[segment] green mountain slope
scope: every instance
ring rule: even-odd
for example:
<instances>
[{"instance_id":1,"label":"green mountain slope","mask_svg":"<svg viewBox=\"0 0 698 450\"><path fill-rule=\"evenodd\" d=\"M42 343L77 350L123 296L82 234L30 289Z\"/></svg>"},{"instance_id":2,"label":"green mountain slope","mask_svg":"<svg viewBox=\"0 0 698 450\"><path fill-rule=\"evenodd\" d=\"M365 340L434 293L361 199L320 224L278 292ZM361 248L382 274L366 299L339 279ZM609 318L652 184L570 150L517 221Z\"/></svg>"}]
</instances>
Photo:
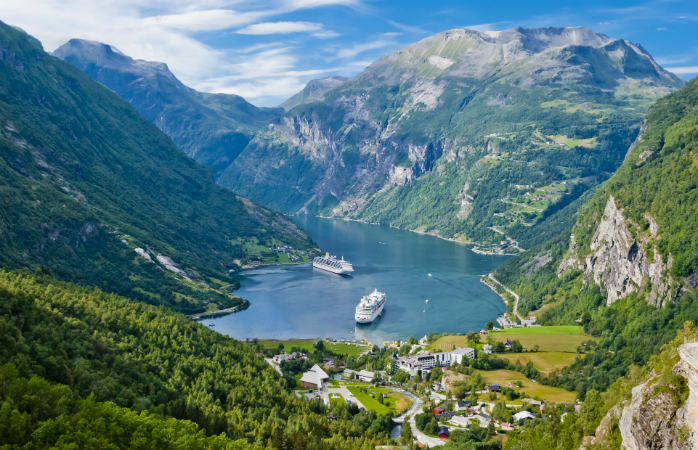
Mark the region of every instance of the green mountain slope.
<instances>
[{"instance_id":1,"label":"green mountain slope","mask_svg":"<svg viewBox=\"0 0 698 450\"><path fill-rule=\"evenodd\" d=\"M306 213L355 218L477 243L486 251L518 252L517 239L523 243L561 229L554 214L572 203L616 171L650 103L682 85L683 81L659 67L641 46L579 28L514 29L497 32L480 32L464 29L448 30L381 58L356 77L328 87L326 83L309 84L286 114L261 125L256 114L249 121L257 127L247 147L227 153L220 149L204 157L196 152L210 146L197 134L208 135L208 129L195 120L191 129L192 138L181 144L187 153L215 169L218 182L260 203L290 213ZM168 124L186 122L186 116L164 104L180 102L161 94L172 89L149 81L149 63L131 61L128 72L113 69L115 58L98 51L85 51L70 43L56 52L111 88L142 110L146 110L155 98L163 115L151 120L178 142L179 133Z\"/></svg>"},{"instance_id":2,"label":"green mountain slope","mask_svg":"<svg viewBox=\"0 0 698 450\"><path fill-rule=\"evenodd\" d=\"M93 289L57 281L48 276L18 272L0 271L0 444L0 448L70 448L93 449L118 448L234 449L251 448L299 449L365 449L387 441L392 420L345 405L333 408L334 420L327 420L328 411L319 400L309 401L298 397L286 387L285 380L246 344L221 335L179 314Z\"/></svg>"},{"instance_id":3,"label":"green mountain slope","mask_svg":"<svg viewBox=\"0 0 698 450\"><path fill-rule=\"evenodd\" d=\"M487 244L487 250L517 249L501 235L524 239L537 235L537 225L615 172L635 135L650 103L682 85L682 81L660 68L640 46L580 28L516 29L495 32L480 32L464 29L449 30L381 58L359 75L325 94L322 101L293 108L280 123L257 135L218 180L263 203L284 210L350 217Z\"/></svg>"},{"instance_id":4,"label":"green mountain slope","mask_svg":"<svg viewBox=\"0 0 698 450\"><path fill-rule=\"evenodd\" d=\"M214 184L210 173L182 154L162 132L140 116L128 103L69 64L43 52L39 43L19 30L0 23L0 215L0 264L12 267L42 267L61 278L92 285L151 303L165 305L185 313L246 305L244 301L229 294L235 284L229 273L250 259L277 260L277 253L269 249L285 244L300 250L310 250L313 246L306 234L283 216L259 206Z\"/></svg>"},{"instance_id":5,"label":"green mountain slope","mask_svg":"<svg viewBox=\"0 0 698 450\"><path fill-rule=\"evenodd\" d=\"M180 149L200 163L211 168L216 175L228 166L246 146L257 131L278 118L284 111L279 108L258 108L236 95L202 93L183 85L169 70L166 64L132 59L111 46L101 43L77 39L73 39L54 51L54 55L74 65L130 102L134 108L168 135Z\"/></svg>"},{"instance_id":6,"label":"green mountain slope","mask_svg":"<svg viewBox=\"0 0 698 450\"><path fill-rule=\"evenodd\" d=\"M580 320L589 332L601 338L596 348L566 371L554 378L554 382L583 393L590 388L603 390L619 376L625 375L632 364L643 365L652 353L671 338L685 320L696 321L698 274L698 131L698 80L694 79L678 91L656 102L649 110L642 132L633 145L619 170L597 190L591 199L581 207L574 228L508 261L494 272L497 278L520 295L519 310L522 314L538 310L539 320L545 323L569 323Z\"/></svg>"}]
</instances>

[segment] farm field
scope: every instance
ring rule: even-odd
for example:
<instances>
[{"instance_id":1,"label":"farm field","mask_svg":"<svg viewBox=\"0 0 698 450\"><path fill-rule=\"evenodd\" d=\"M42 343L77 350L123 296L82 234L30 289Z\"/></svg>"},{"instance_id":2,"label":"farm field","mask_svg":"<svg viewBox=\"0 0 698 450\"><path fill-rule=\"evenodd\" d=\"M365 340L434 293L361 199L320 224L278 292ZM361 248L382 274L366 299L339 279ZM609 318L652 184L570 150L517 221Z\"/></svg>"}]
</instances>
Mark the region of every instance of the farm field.
<instances>
[{"instance_id":1,"label":"farm field","mask_svg":"<svg viewBox=\"0 0 698 450\"><path fill-rule=\"evenodd\" d=\"M552 326L517 328L512 328L501 330L492 331L488 336L492 336L497 340L503 340L507 338L519 341L525 349L529 350L538 345L540 351L547 352L565 352L576 353L577 347L586 341L594 338L584 333L583 327L570 325L571 326Z\"/></svg>"},{"instance_id":2,"label":"farm field","mask_svg":"<svg viewBox=\"0 0 698 450\"><path fill-rule=\"evenodd\" d=\"M498 354L497 357L508 360L513 363L520 361L524 365L531 361L536 369L543 374L547 375L555 370L563 368L572 364L579 355L575 353L567 352L536 352L532 353L510 353Z\"/></svg>"},{"instance_id":3,"label":"farm field","mask_svg":"<svg viewBox=\"0 0 698 450\"><path fill-rule=\"evenodd\" d=\"M496 370L492 371L478 371L487 384L495 383L506 387L509 383L513 384L518 381L522 384L522 388L515 388L520 392L525 393L527 397L538 398L549 402L556 403L564 402L567 403L573 403L576 398L576 393L559 388L539 384L529 380L521 373L509 370Z\"/></svg>"}]
</instances>

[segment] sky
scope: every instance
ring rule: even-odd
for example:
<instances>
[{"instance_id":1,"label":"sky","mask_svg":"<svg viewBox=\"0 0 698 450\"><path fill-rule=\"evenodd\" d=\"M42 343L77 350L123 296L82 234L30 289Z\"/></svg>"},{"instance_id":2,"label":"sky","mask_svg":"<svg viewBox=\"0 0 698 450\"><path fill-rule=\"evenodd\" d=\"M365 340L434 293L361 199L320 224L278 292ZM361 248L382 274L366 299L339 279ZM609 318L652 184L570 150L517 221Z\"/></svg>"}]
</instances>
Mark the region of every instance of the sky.
<instances>
[{"instance_id":1,"label":"sky","mask_svg":"<svg viewBox=\"0 0 698 450\"><path fill-rule=\"evenodd\" d=\"M40 40L48 52L74 37L108 43L134 58L165 62L182 82L200 91L238 94L259 106L275 106L303 88L309 80L333 75L352 76L383 55L447 29L466 27L478 30L499 30L516 27L585 26L597 32L641 44L663 67L688 80L698 73L698 2L691 0L612 1L606 0L565 1L471 0L194 0L0 0L0 20L22 28Z\"/></svg>"}]
</instances>

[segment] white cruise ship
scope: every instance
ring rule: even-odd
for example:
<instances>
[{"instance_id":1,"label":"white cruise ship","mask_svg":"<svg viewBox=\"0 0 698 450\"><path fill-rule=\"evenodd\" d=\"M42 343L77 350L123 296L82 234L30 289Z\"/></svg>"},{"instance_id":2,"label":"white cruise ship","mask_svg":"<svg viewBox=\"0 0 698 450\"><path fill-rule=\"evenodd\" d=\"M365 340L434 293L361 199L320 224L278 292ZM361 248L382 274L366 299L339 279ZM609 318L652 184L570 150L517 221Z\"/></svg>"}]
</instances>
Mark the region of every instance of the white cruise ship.
<instances>
[{"instance_id":1,"label":"white cruise ship","mask_svg":"<svg viewBox=\"0 0 698 450\"><path fill-rule=\"evenodd\" d=\"M330 256L328 252L322 257L315 257L313 260L313 267L323 270L342 275L349 275L354 272L352 264L342 258L338 260L335 256Z\"/></svg>"},{"instance_id":2,"label":"white cruise ship","mask_svg":"<svg viewBox=\"0 0 698 450\"><path fill-rule=\"evenodd\" d=\"M358 323L372 323L377 317L381 315L385 305L386 299L385 293L379 292L376 288L372 293L367 296L362 296L360 303L356 306L355 315L355 321Z\"/></svg>"}]
</instances>

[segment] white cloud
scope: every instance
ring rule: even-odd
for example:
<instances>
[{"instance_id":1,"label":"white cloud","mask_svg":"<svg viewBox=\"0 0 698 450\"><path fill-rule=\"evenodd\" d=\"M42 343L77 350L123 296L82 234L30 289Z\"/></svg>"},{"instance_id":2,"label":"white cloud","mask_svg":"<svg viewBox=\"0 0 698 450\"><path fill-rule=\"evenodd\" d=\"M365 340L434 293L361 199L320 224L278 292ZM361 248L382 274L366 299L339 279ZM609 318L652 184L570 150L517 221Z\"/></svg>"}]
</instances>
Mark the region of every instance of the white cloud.
<instances>
[{"instance_id":1,"label":"white cloud","mask_svg":"<svg viewBox=\"0 0 698 450\"><path fill-rule=\"evenodd\" d=\"M669 67L665 67L665 71L666 70L678 75L687 75L694 74L698 73L698 65L696 66L687 66Z\"/></svg>"},{"instance_id":2,"label":"white cloud","mask_svg":"<svg viewBox=\"0 0 698 450\"><path fill-rule=\"evenodd\" d=\"M295 22L283 21L281 22L265 22L252 24L236 31L239 34L259 35L282 34L305 32L320 32L323 28L322 24L311 22L303 22L297 21Z\"/></svg>"},{"instance_id":3,"label":"white cloud","mask_svg":"<svg viewBox=\"0 0 698 450\"><path fill-rule=\"evenodd\" d=\"M254 44L242 49L215 48L201 40L196 34L202 32L224 32L241 28L257 34L267 34L273 32L304 32L321 39L336 37L338 33L314 22L286 22L269 19L298 10L334 5L361 8L361 0L263 0L252 2L236 0L0 0L0 18L9 24L18 26L39 39L49 52L73 37L109 43L134 58L165 62L182 82L196 89L214 92L235 92L254 102L263 101L270 105L297 92L313 74L324 75L328 70L310 66L307 58L297 58L292 54L298 50L287 48L283 42ZM233 64L230 61L240 61L242 54L247 63Z\"/></svg>"},{"instance_id":4,"label":"white cloud","mask_svg":"<svg viewBox=\"0 0 698 450\"><path fill-rule=\"evenodd\" d=\"M262 12L240 12L228 9L212 9L210 10L198 10L175 14L161 15L149 17L143 19L144 24L149 25L162 26L190 32L199 31L207 31L222 30L246 24L264 17L268 13Z\"/></svg>"},{"instance_id":5,"label":"white cloud","mask_svg":"<svg viewBox=\"0 0 698 450\"><path fill-rule=\"evenodd\" d=\"M344 59L353 58L362 53L367 51L380 49L395 45L395 41L388 39L379 39L377 40L371 41L354 45L350 47L340 50L337 54L338 57Z\"/></svg>"}]
</instances>

